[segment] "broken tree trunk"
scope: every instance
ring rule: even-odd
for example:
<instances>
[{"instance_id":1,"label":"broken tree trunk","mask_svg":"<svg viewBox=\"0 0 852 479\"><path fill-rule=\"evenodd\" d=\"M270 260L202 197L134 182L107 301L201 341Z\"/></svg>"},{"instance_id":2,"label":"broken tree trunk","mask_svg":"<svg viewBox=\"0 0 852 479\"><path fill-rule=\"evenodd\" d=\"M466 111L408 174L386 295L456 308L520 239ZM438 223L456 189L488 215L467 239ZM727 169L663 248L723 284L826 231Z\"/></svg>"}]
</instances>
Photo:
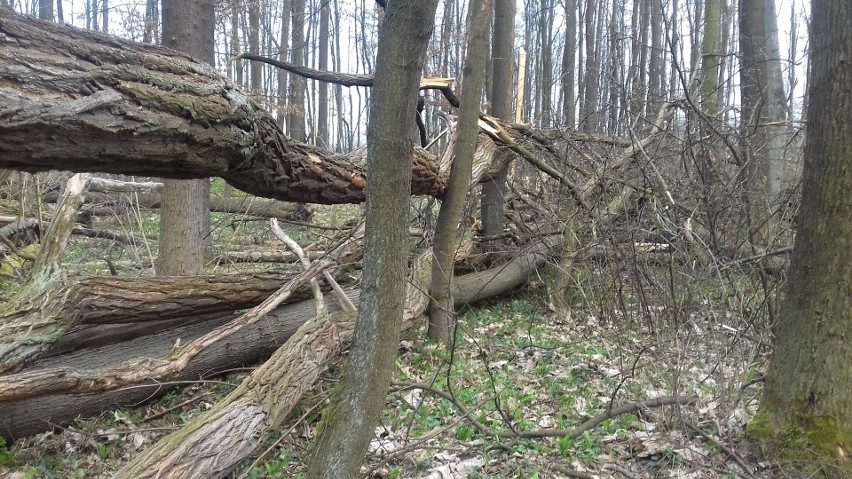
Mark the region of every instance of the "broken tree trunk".
<instances>
[{"instance_id":1,"label":"broken tree trunk","mask_svg":"<svg viewBox=\"0 0 852 479\"><path fill-rule=\"evenodd\" d=\"M167 436L139 456L116 475L120 478L204 478L223 477L264 443L328 365L330 359L348 347L354 330L354 314L345 313L316 318L307 323L262 366L252 373L235 391L189 425ZM559 250L536 240L509 268L501 267L457 278L458 293L455 297L459 304L468 304L476 298L485 299L485 291L496 295L527 280L535 265L541 265L549 257L548 252ZM417 325L429 302L426 286L430 283L431 255L426 253L417 258L411 268L406 296L403 329ZM509 278L512 271L516 277Z\"/></svg>"},{"instance_id":2,"label":"broken tree trunk","mask_svg":"<svg viewBox=\"0 0 852 479\"><path fill-rule=\"evenodd\" d=\"M283 135L272 116L212 68L181 53L153 45L144 45L19 15L2 8L0 20L0 167L27 171L66 170L144 175L179 179L221 177L239 189L254 195L288 201L322 204L363 202L365 181L363 152L341 155L295 141ZM439 195L444 188L434 159L424 150L418 150L412 159L412 193Z\"/></svg>"},{"instance_id":3,"label":"broken tree trunk","mask_svg":"<svg viewBox=\"0 0 852 479\"><path fill-rule=\"evenodd\" d=\"M67 278L63 273L45 276L34 269L36 277L25 284L8 303L0 305L0 373L17 370L50 349L67 332L78 325L93 324L135 323L158 320L164 318L177 319L205 314L228 312L255 306L280 287L286 276L280 273L213 275L191 277L120 278L112 277ZM300 290L298 297L303 299L305 292Z\"/></svg>"},{"instance_id":4,"label":"broken tree trunk","mask_svg":"<svg viewBox=\"0 0 852 479\"><path fill-rule=\"evenodd\" d=\"M45 22L0 9L0 161L0 167L25 171L67 170L190 179L220 176L239 190L261 197L297 202L326 204L363 203L366 182L364 149L341 155L284 137L273 117L239 88L207 65L161 46L140 44L64 25ZM479 148L495 142L526 153L556 139L574 138L514 125L481 114ZM412 194L442 197L448 177L439 174L436 157L417 147L412 157ZM422 83L421 87L450 92L448 78Z\"/></svg>"},{"instance_id":5,"label":"broken tree trunk","mask_svg":"<svg viewBox=\"0 0 852 479\"><path fill-rule=\"evenodd\" d=\"M243 198L226 198L210 196L210 212L230 213L267 218L273 217L280 218L294 218L297 214L297 204L253 197ZM131 194L123 192L112 192L92 193L88 195L87 206L94 204L100 207L104 205L131 204L153 209L160 208L160 194L156 191L151 192L140 192ZM56 201L58 194L49 191L44 197L44 201L51 202ZM92 210L84 207L83 212L88 212ZM104 211L101 207L96 211Z\"/></svg>"},{"instance_id":6,"label":"broken tree trunk","mask_svg":"<svg viewBox=\"0 0 852 479\"><path fill-rule=\"evenodd\" d=\"M68 277L61 265L61 259L80 207L90 174L77 174L69 179L53 219L43 239L39 254L36 258L28 279L10 300L0 306L0 373L17 369L41 354L67 330L62 324L54 320L53 314L75 299L68 296Z\"/></svg>"},{"instance_id":7,"label":"broken tree trunk","mask_svg":"<svg viewBox=\"0 0 852 479\"><path fill-rule=\"evenodd\" d=\"M169 382L192 380L220 371L253 363L267 357L304 323L315 318L313 301L304 301L279 307L251 326L240 328L229 337L208 346L188 361L183 369L169 376L157 375L139 371L132 377L127 374L138 364L165 363L177 344L185 345L216 328L226 325L235 316L223 315L210 318L185 317L183 326L147 335L132 334L135 324L122 325L128 329L117 334L129 334L133 339L123 343L69 352L64 344L75 345L73 337L59 343L53 353L66 352L37 361L17 374L0 376L0 436L18 438L49 430L56 424L67 424L76 418L95 415L108 408L140 402L169 392ZM453 296L458 307L493 297L525 282L534 269L548 259L546 252L559 250L532 245L519 253L508 267L501 266L456 278ZM341 311L336 302L330 301L329 314ZM357 292L347 291L348 295L357 304ZM115 377L124 378L124 382L116 382Z\"/></svg>"}]
</instances>

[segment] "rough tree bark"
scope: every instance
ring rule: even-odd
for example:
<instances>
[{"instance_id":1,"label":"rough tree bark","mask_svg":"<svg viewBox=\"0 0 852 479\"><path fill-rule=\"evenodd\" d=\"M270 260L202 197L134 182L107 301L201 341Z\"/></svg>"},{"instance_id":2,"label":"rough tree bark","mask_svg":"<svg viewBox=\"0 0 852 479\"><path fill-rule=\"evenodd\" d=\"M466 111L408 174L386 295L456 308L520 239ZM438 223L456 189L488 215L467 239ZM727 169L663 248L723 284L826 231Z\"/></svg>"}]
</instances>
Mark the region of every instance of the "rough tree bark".
<instances>
[{"instance_id":1,"label":"rough tree bark","mask_svg":"<svg viewBox=\"0 0 852 479\"><path fill-rule=\"evenodd\" d=\"M495 0L494 7L494 17L492 54L493 76L492 113L495 117L507 120L511 119L512 108L514 59L514 32L515 0ZM483 185L481 204L481 215L484 234L488 236L495 236L503 231L504 194L507 187L508 167L496 174L493 180Z\"/></svg>"},{"instance_id":2,"label":"rough tree bark","mask_svg":"<svg viewBox=\"0 0 852 479\"><path fill-rule=\"evenodd\" d=\"M306 142L305 112L305 98L306 80L298 75L291 75L289 87L287 125L288 123L290 137L297 141ZM304 65L305 55L305 0L292 0L291 7L292 28L291 51L291 62L296 65Z\"/></svg>"},{"instance_id":3,"label":"rough tree bark","mask_svg":"<svg viewBox=\"0 0 852 479\"><path fill-rule=\"evenodd\" d=\"M852 78L848 63L852 55L852 32L849 28L852 4L846 0L814 0L811 5L811 56L808 82L810 101L801 208L786 293L782 303L775 347L767 374L760 409L748 427L749 434L760 442L770 457L797 467L819 469L823 477L849 477L852 472L850 449L852 442L852 397L847 389L852 382L852 280L852 206L849 192L852 182Z\"/></svg>"},{"instance_id":4,"label":"rough tree bark","mask_svg":"<svg viewBox=\"0 0 852 479\"><path fill-rule=\"evenodd\" d=\"M209 179L204 178L195 180L183 180L165 179L161 198L159 247L155 270L160 276L195 275L203 273L206 246L212 247L212 240L210 236ZM163 0L162 45L183 52L211 65L215 64L214 38L215 20L213 0Z\"/></svg>"},{"instance_id":5,"label":"rough tree bark","mask_svg":"<svg viewBox=\"0 0 852 479\"><path fill-rule=\"evenodd\" d=\"M135 43L20 16L4 9L0 13L0 123L0 167L31 171L44 171L53 169L132 174L183 179L220 176L237 188L254 195L288 201L328 204L364 202L365 182L363 151L342 155L291 140L280 131L272 117L240 90L209 67L185 55L160 47ZM440 195L444 188L435 159L419 148L412 157L412 194Z\"/></svg>"},{"instance_id":6,"label":"rough tree bark","mask_svg":"<svg viewBox=\"0 0 852 479\"><path fill-rule=\"evenodd\" d=\"M771 0L741 0L739 6L741 62L741 91L743 107L742 120L745 130L747 156L752 174L750 179L751 189L766 202L780 192L783 156L787 141L788 128L785 123L787 110L782 73L775 2Z\"/></svg>"},{"instance_id":7,"label":"rough tree bark","mask_svg":"<svg viewBox=\"0 0 852 479\"><path fill-rule=\"evenodd\" d=\"M48 430L55 424L65 425L78 417L97 415L105 408L134 403L168 392L161 384L165 381L192 380L212 372L253 363L270 355L293 334L298 327L316 317L312 300L284 305L267 314L261 322L242 327L227 338L209 346L189 360L182 370L173 369L169 376L158 374L168 362L176 344L188 344L197 338L234 320L234 313L217 313L195 316L183 308L195 304L191 298L172 298L165 304L176 319L155 320L139 311L129 309L141 322L116 324L91 324L87 317L80 318L81 326L62 337L51 351L51 356L41 359L14 375L0 376L0 435L9 438L23 437ZM508 263L456 278L453 295L458 307L482 301L521 285L559 249L557 238L550 238L543 242L535 242L513 256ZM186 278L195 288L202 302L206 292L195 283L207 277ZM257 289L273 288L281 284L273 279L249 280L264 282ZM155 278L151 281L170 281L168 287L173 288L182 281L175 278ZM303 287L289 299L307 298L311 293ZM85 300L105 306L115 301L96 297ZM100 320L110 320L102 308L98 308ZM421 280L424 286L428 281L428 269ZM417 310L416 304L407 302L409 310ZM349 295L357 304L357 294L353 292ZM420 266L428 268L428 260L424 259ZM330 314L339 310L330 304ZM408 298L417 303L420 296ZM139 369L140 364L146 364L144 371ZM222 283L223 288L236 286ZM140 303L144 309L151 303Z\"/></svg>"}]
</instances>

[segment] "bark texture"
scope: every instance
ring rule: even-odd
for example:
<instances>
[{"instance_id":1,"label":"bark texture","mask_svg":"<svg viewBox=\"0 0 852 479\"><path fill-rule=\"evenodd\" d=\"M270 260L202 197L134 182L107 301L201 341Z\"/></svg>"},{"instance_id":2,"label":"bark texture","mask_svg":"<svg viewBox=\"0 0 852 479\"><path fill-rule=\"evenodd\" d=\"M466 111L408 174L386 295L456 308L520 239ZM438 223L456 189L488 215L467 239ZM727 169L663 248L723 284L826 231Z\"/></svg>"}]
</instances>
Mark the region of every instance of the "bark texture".
<instances>
[{"instance_id":1,"label":"bark texture","mask_svg":"<svg viewBox=\"0 0 852 479\"><path fill-rule=\"evenodd\" d=\"M235 314L226 312L192 316L184 315L171 319L140 318L138 323L93 324L85 317L81 318L82 325L63 337L51 351L51 356L39 360L19 373L0 379L0 435L9 439L23 437L49 430L53 424L66 425L76 418L97 415L105 409L119 405L132 404L169 392L162 384L166 380L193 380L217 371L254 363L270 355L294 333L299 326L315 318L314 303L305 300L311 293L303 287L290 297L301 302L281 306L266 315L262 321L240 328L227 338L206 347L170 376L157 375L150 365L162 364L177 344L187 344L235 319ZM453 296L458 307L484 300L524 284L533 272L560 250L555 236L552 244L537 241L520 252L507 264L456 278ZM429 298L419 293L426 289L410 289L406 302L406 317L414 318L424 307ZM429 284L428 257L414 265L421 285ZM336 302L329 302L329 315L340 311ZM185 281L201 281L207 277L188 277ZM357 305L357 291L347 291ZM151 281L171 281L171 278L155 278ZM418 324L412 320L405 323L406 327ZM147 365L144 371L139 370L139 364ZM138 303L143 310L148 303ZM341 348L349 347L345 341Z\"/></svg>"},{"instance_id":2,"label":"bark texture","mask_svg":"<svg viewBox=\"0 0 852 479\"><path fill-rule=\"evenodd\" d=\"M492 59L493 70L492 107L491 113L496 117L506 120L511 120L513 90L514 36L515 0L494 0L494 23ZM484 184L481 201L481 214L484 233L487 236L495 236L503 231L504 196L508 173L506 168L495 175L493 180Z\"/></svg>"},{"instance_id":3,"label":"bark texture","mask_svg":"<svg viewBox=\"0 0 852 479\"><path fill-rule=\"evenodd\" d=\"M473 6L469 12L469 28L470 34L463 74L464 81L463 90L467 93L463 96L457 127L457 138L454 146L446 149L455 153L450 174L449 185L442 201L434 235L430 313L428 336L446 342L450 342L455 316L451 294L454 271L454 260L460 224L467 196L471 185L473 158L479 133L478 122L480 91L484 81L487 50L492 12L491 0L485 0Z\"/></svg>"},{"instance_id":4,"label":"bark texture","mask_svg":"<svg viewBox=\"0 0 852 479\"><path fill-rule=\"evenodd\" d=\"M848 477L852 472L852 400L848 388L852 381L852 224L852 204L849 191L852 187L852 76L848 63L852 55L852 30L848 21L852 16L852 4L845 0L816 0L812 3L811 62L808 85L811 105L807 130L802 204L786 293L782 303L776 342L759 411L749 426L749 433L762 444L770 455L785 462L819 468L829 477Z\"/></svg>"},{"instance_id":5,"label":"bark texture","mask_svg":"<svg viewBox=\"0 0 852 479\"><path fill-rule=\"evenodd\" d=\"M370 119L367 132L368 144L369 193L366 205L366 229L361 298L354 340L345 377L340 386L339 394L326 412L323 428L310 461L307 476L319 478L348 478L357 476L385 400L395 362L400 327L405 306L405 277L408 252L408 216L410 159L413 146L410 136L411 114L415 111L425 52L433 29L437 0L395 0L386 7L384 22L380 29L376 62L375 86L371 99Z\"/></svg>"},{"instance_id":6,"label":"bark texture","mask_svg":"<svg viewBox=\"0 0 852 479\"><path fill-rule=\"evenodd\" d=\"M273 118L240 89L209 67L183 54L158 46L137 44L101 34L43 22L2 9L0 17L0 167L34 172L59 169L187 179L220 176L237 188L259 196L289 201L329 204L363 202L365 193L364 151L341 156L285 137ZM435 159L421 149L412 156L412 194L439 195L443 189Z\"/></svg>"}]
</instances>

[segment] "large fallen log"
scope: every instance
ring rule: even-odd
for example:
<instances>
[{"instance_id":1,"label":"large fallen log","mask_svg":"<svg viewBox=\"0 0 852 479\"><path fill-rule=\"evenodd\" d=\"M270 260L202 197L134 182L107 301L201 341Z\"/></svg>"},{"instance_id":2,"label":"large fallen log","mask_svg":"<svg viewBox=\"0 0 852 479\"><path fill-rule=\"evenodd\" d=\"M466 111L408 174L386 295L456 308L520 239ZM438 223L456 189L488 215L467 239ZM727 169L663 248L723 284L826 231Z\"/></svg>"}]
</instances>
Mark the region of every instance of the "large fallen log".
<instances>
[{"instance_id":1,"label":"large fallen log","mask_svg":"<svg viewBox=\"0 0 852 479\"><path fill-rule=\"evenodd\" d=\"M329 204L363 202L365 192L364 151L342 155L294 141L283 135L274 118L235 85L208 66L184 54L157 46L140 44L19 15L6 8L0 11L0 167L27 171L68 170L179 178L221 177L235 187L253 195L287 201ZM412 193L439 196L445 183L438 177L436 160L424 150L418 150L412 159Z\"/></svg>"},{"instance_id":2,"label":"large fallen log","mask_svg":"<svg viewBox=\"0 0 852 479\"><path fill-rule=\"evenodd\" d=\"M187 317L186 322L191 324L150 335L137 336L126 342L102 347L84 348L40 360L18 373L0 377L0 435L9 438L23 437L51 429L54 424L66 424L78 417L88 417L110 408L139 402L169 392L168 384L197 379L219 371L250 364L267 357L290 337L297 328L315 317L314 306L310 300L279 307L253 326L241 329L226 340L212 345L193 358L180 373L169 378L138 375L134 382L110 389L104 377L115 373L109 371L125 361L166 357L178 343L184 345L233 319L233 315L203 318ZM540 265L550 258L544 252L552 249L533 245L517 255L508 267L502 266L456 278L454 298L458 307L493 297L522 284L533 271L529 266ZM31 384L35 377L41 377L40 393L34 395L30 388L25 398L22 384ZM330 302L330 313L339 312L339 305ZM348 291L349 295L357 305L357 291ZM74 375L78 380L70 384L64 378ZM45 378L44 371L55 371ZM127 323L127 329L139 326ZM510 279L509 272L517 276Z\"/></svg>"},{"instance_id":3,"label":"large fallen log","mask_svg":"<svg viewBox=\"0 0 852 479\"><path fill-rule=\"evenodd\" d=\"M226 198L215 196L210 196L209 201L211 212L230 213L263 218L294 218L297 214L297 204L253 197L245 198ZM90 211L99 212L104 210L103 205L126 205L131 204L146 208L155 209L160 208L161 197L157 190L148 192L129 193L119 192L95 192L87 195L87 204L83 209L84 214ZM43 196L46 202L55 202L58 198L58 192L49 192ZM90 207L96 205L97 209Z\"/></svg>"}]
</instances>

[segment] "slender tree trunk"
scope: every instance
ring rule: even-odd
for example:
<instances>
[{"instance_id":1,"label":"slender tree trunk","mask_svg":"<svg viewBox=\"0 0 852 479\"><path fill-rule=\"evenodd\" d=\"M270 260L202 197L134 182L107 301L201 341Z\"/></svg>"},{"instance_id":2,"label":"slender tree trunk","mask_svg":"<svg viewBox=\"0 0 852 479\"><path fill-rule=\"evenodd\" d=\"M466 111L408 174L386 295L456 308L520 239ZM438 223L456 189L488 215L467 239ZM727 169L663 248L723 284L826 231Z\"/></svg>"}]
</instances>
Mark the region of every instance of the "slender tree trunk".
<instances>
[{"instance_id":1,"label":"slender tree trunk","mask_svg":"<svg viewBox=\"0 0 852 479\"><path fill-rule=\"evenodd\" d=\"M157 275L193 275L202 273L204 265L205 239L209 233L209 179L187 180L164 180L162 195L160 230L160 246L156 267ZM163 0L163 44L167 47L182 51L211 64L215 62L214 42L215 24L213 0L197 0L193 2L183 2L175 0Z\"/></svg>"},{"instance_id":2,"label":"slender tree trunk","mask_svg":"<svg viewBox=\"0 0 852 479\"><path fill-rule=\"evenodd\" d=\"M146 7L144 20L143 43L159 43L159 0L146 0Z\"/></svg>"},{"instance_id":3,"label":"slender tree trunk","mask_svg":"<svg viewBox=\"0 0 852 479\"><path fill-rule=\"evenodd\" d=\"M258 55L264 54L260 51L260 0L248 0L248 15L249 23L248 27L249 49L250 52ZM250 65L250 87L256 98L260 99L263 93L262 88L262 74L263 64L259 62L252 62Z\"/></svg>"},{"instance_id":4,"label":"slender tree trunk","mask_svg":"<svg viewBox=\"0 0 852 479\"><path fill-rule=\"evenodd\" d=\"M705 113L711 117L716 117L720 111L719 94L719 71L722 58L720 47L721 0L705 0L704 16L705 20L703 38L701 45L701 105Z\"/></svg>"},{"instance_id":5,"label":"slender tree trunk","mask_svg":"<svg viewBox=\"0 0 852 479\"><path fill-rule=\"evenodd\" d=\"M49 21L53 21L54 17L53 12L54 4L53 0L39 0L38 3L39 9L39 13L38 15L40 19Z\"/></svg>"},{"instance_id":6,"label":"slender tree trunk","mask_svg":"<svg viewBox=\"0 0 852 479\"><path fill-rule=\"evenodd\" d=\"M469 11L467 56L463 71L463 82L461 103L454 150L455 158L452 163L449 185L444 195L435 229L430 294L430 317L428 335L447 343L451 340L455 318L454 304L452 296L453 269L459 229L471 181L473 160L479 134L478 122L480 107L480 93L484 80L487 46L492 15L491 0L483 0L471 5ZM498 99L503 103L511 99L504 89ZM506 106L502 105L494 109L505 110ZM511 79L511 68L508 73Z\"/></svg>"},{"instance_id":7,"label":"slender tree trunk","mask_svg":"<svg viewBox=\"0 0 852 479\"><path fill-rule=\"evenodd\" d=\"M786 145L786 99L783 82L775 5L774 0L740 0L740 24L741 72L742 122L746 129L748 160L752 175L752 189L766 201L779 193L784 150Z\"/></svg>"},{"instance_id":8,"label":"slender tree trunk","mask_svg":"<svg viewBox=\"0 0 852 479\"><path fill-rule=\"evenodd\" d=\"M98 0L91 0L87 2L89 15L87 22L87 28L94 30L99 30L98 13Z\"/></svg>"},{"instance_id":9,"label":"slender tree trunk","mask_svg":"<svg viewBox=\"0 0 852 479\"><path fill-rule=\"evenodd\" d=\"M623 22L624 5L623 0L613 0L609 23L608 36L609 40L607 56L608 85L607 114L608 127L605 131L611 135L619 135L619 120L621 112L619 108L619 94L622 88L621 75L623 61L621 53Z\"/></svg>"},{"instance_id":10,"label":"slender tree trunk","mask_svg":"<svg viewBox=\"0 0 852 479\"><path fill-rule=\"evenodd\" d=\"M539 96L541 104L540 113L540 125L545 128L552 126L552 108L551 104L552 88L552 72L553 68L552 49L552 30L554 14L552 0L541 0L541 9L539 21L540 51L540 62L538 84L541 90L541 94Z\"/></svg>"},{"instance_id":11,"label":"slender tree trunk","mask_svg":"<svg viewBox=\"0 0 852 479\"><path fill-rule=\"evenodd\" d=\"M289 29L292 5L290 0L282 0L281 8L282 20L279 42L280 48L278 57L281 62L288 62L290 57L290 36ZM288 82L288 73L282 69L278 69L277 76L278 83L277 88L278 121L281 125L283 131L287 131L286 125L288 96L287 88Z\"/></svg>"},{"instance_id":12,"label":"slender tree trunk","mask_svg":"<svg viewBox=\"0 0 852 479\"><path fill-rule=\"evenodd\" d=\"M317 141L317 145L325 148L329 148L329 141L328 118L329 114L328 91L328 84L324 82L320 82L317 86L318 90L317 101L317 127L316 131ZM324 1L320 7L319 26L318 68L321 70L328 70L329 31L330 11L330 2Z\"/></svg>"},{"instance_id":13,"label":"slender tree trunk","mask_svg":"<svg viewBox=\"0 0 852 479\"><path fill-rule=\"evenodd\" d=\"M852 383L852 288L852 207L849 190L852 182L852 74L847 64L852 54L852 32L849 28L852 4L846 0L812 0L809 94L812 108L808 120L801 210L786 292L782 304L776 340L759 411L748 427L749 434L761 443L769 457L797 467L802 466L825 477L851 477L850 446L852 442L852 398L847 387Z\"/></svg>"},{"instance_id":14,"label":"slender tree trunk","mask_svg":"<svg viewBox=\"0 0 852 479\"><path fill-rule=\"evenodd\" d=\"M595 21L597 6L597 0L586 0L585 16L585 46L586 54L583 81L584 99L581 120L583 124L583 131L589 133L597 131L597 99L600 71L599 65L596 61L600 54L596 40L595 31Z\"/></svg>"},{"instance_id":15,"label":"slender tree trunk","mask_svg":"<svg viewBox=\"0 0 852 479\"><path fill-rule=\"evenodd\" d=\"M576 124L576 108L575 104L576 74L576 49L578 48L577 31L577 0L565 0L564 4L565 8L565 20L566 24L565 37L565 42L562 61L562 76L563 104L562 108L563 120L563 124L569 129L573 130Z\"/></svg>"},{"instance_id":16,"label":"slender tree trunk","mask_svg":"<svg viewBox=\"0 0 852 479\"><path fill-rule=\"evenodd\" d=\"M108 33L109 15L109 5L108 0L101 0L101 14L102 30L104 33Z\"/></svg>"},{"instance_id":17,"label":"slender tree trunk","mask_svg":"<svg viewBox=\"0 0 852 479\"><path fill-rule=\"evenodd\" d=\"M306 80L298 75L290 75L290 91L287 120L289 128L289 136L297 141L306 142L305 111L305 96ZM298 65L304 65L305 61L305 0L292 0L292 37L291 42L292 52L291 63Z\"/></svg>"},{"instance_id":18,"label":"slender tree trunk","mask_svg":"<svg viewBox=\"0 0 852 479\"><path fill-rule=\"evenodd\" d=\"M242 10L242 0L231 0L231 43L233 56L237 56L241 52L240 29L240 17ZM234 79L235 83L242 86L244 84L243 61L235 58L234 63Z\"/></svg>"},{"instance_id":19,"label":"slender tree trunk","mask_svg":"<svg viewBox=\"0 0 852 479\"><path fill-rule=\"evenodd\" d=\"M338 84L334 86L337 133L336 146L335 150L339 152L343 151L346 145L345 140L345 123L343 93L342 86ZM337 0L334 0L334 49L335 53L334 60L334 71L342 71L341 64L341 59L342 51L340 38L343 34L340 18L340 8Z\"/></svg>"},{"instance_id":20,"label":"slender tree trunk","mask_svg":"<svg viewBox=\"0 0 852 479\"><path fill-rule=\"evenodd\" d=\"M424 57L434 23L437 0L393 0L387 4L385 21L379 33L375 80L368 130L368 187L363 284L353 346L349 358L346 374L334 403L329 406L322 430L310 460L307 478L351 478L357 475L385 401L387 390L394 367L405 298L405 276L407 260L408 210L409 193L412 144L409 133L412 112L416 110L419 78L423 67Z\"/></svg>"},{"instance_id":21,"label":"slender tree trunk","mask_svg":"<svg viewBox=\"0 0 852 479\"><path fill-rule=\"evenodd\" d=\"M648 113L653 114L658 111L663 94L664 76L665 67L663 63L663 21L664 17L663 13L661 0L649 0L651 4L651 13L650 17L651 27L651 43L649 55L650 56L648 69L649 75L649 85L646 103Z\"/></svg>"},{"instance_id":22,"label":"slender tree trunk","mask_svg":"<svg viewBox=\"0 0 852 479\"><path fill-rule=\"evenodd\" d=\"M515 0L495 0L494 7L494 24L492 60L494 75L494 91L492 105L494 116L505 119L511 119L511 114L514 55L514 32ZM491 181L482 186L481 213L483 232L486 236L495 236L503 231L504 201L504 195L508 173L508 169L504 169Z\"/></svg>"}]
</instances>

